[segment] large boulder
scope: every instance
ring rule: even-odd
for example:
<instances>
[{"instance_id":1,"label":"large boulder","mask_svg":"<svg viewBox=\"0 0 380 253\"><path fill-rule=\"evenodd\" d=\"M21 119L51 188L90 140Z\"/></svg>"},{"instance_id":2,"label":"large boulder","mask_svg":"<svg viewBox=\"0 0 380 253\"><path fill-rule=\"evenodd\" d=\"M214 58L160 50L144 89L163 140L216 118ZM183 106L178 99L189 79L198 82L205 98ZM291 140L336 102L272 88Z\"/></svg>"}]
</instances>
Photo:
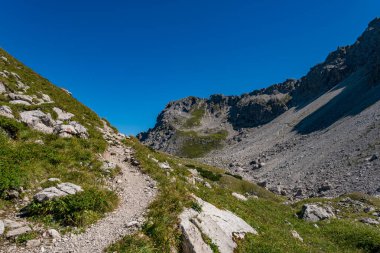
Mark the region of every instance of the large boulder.
<instances>
[{"instance_id":1,"label":"large boulder","mask_svg":"<svg viewBox=\"0 0 380 253\"><path fill-rule=\"evenodd\" d=\"M77 135L77 132L73 126L69 125L62 124L60 125L56 125L53 132L61 137L65 138L69 138L75 135Z\"/></svg>"},{"instance_id":2,"label":"large boulder","mask_svg":"<svg viewBox=\"0 0 380 253\"><path fill-rule=\"evenodd\" d=\"M200 253L198 252L207 253L213 253L213 251L210 246L203 241L202 235L201 231L197 228L195 224L193 224L189 217L197 215L196 211L191 209L187 209L180 215L181 223L181 229L183 237L182 249L184 253Z\"/></svg>"},{"instance_id":3,"label":"large boulder","mask_svg":"<svg viewBox=\"0 0 380 253\"><path fill-rule=\"evenodd\" d=\"M1 106L0 107L0 116L8 117L9 118L14 118L13 113L10 107L5 105Z\"/></svg>"},{"instance_id":4,"label":"large boulder","mask_svg":"<svg viewBox=\"0 0 380 253\"><path fill-rule=\"evenodd\" d=\"M67 120L72 119L70 118L74 117L74 114L67 112L66 112L59 108L55 107L54 106L53 110L57 115L57 119L60 120L64 121Z\"/></svg>"},{"instance_id":5,"label":"large boulder","mask_svg":"<svg viewBox=\"0 0 380 253\"><path fill-rule=\"evenodd\" d=\"M331 207L323 207L316 204L304 204L302 208L300 217L306 221L315 222L322 220L331 218L335 216L333 212Z\"/></svg>"},{"instance_id":6,"label":"large boulder","mask_svg":"<svg viewBox=\"0 0 380 253\"><path fill-rule=\"evenodd\" d=\"M77 135L81 138L86 139L90 136L89 135L86 128L82 125L75 121L71 121L69 124L74 127L75 131L76 129Z\"/></svg>"},{"instance_id":7,"label":"large boulder","mask_svg":"<svg viewBox=\"0 0 380 253\"><path fill-rule=\"evenodd\" d=\"M83 191L81 187L77 185L70 183L62 183L55 186L57 187L52 187L46 188L34 195L34 200L38 202L42 202L69 195L72 195L77 193Z\"/></svg>"},{"instance_id":8,"label":"large boulder","mask_svg":"<svg viewBox=\"0 0 380 253\"><path fill-rule=\"evenodd\" d=\"M77 122L73 121L68 124L62 124L56 125L53 132L56 134L58 134L60 137L69 138L73 136L77 136L81 138L87 139L88 137L87 129L83 126Z\"/></svg>"},{"instance_id":9,"label":"large boulder","mask_svg":"<svg viewBox=\"0 0 380 253\"><path fill-rule=\"evenodd\" d=\"M25 123L30 127L38 131L45 133L53 133L53 128L56 123L55 122L52 118L50 114L46 114L39 110L33 110L31 111L25 111L20 113L20 115L21 121Z\"/></svg>"},{"instance_id":10,"label":"large boulder","mask_svg":"<svg viewBox=\"0 0 380 253\"><path fill-rule=\"evenodd\" d=\"M233 253L237 245L235 241L238 239L243 239L246 233L257 234L257 231L239 217L229 211L219 209L213 205L194 196L195 201L201 206L201 211L197 211L192 209L186 209L180 216L181 223L180 224L184 236L183 247L184 253L207 252L212 252L207 244L203 240L201 235L203 234L212 240L212 243L216 245L221 253Z\"/></svg>"}]
</instances>

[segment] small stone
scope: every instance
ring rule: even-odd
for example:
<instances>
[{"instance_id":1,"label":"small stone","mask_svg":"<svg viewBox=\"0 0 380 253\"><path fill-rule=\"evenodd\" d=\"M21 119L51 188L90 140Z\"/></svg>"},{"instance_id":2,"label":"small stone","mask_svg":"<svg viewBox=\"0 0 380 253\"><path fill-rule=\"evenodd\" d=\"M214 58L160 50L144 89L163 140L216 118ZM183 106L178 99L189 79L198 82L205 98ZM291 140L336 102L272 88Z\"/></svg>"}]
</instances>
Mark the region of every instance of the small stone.
<instances>
[{"instance_id":1,"label":"small stone","mask_svg":"<svg viewBox=\"0 0 380 253\"><path fill-rule=\"evenodd\" d=\"M61 239L61 235L60 234L57 230L53 229L49 229L47 232L50 237L54 239Z\"/></svg>"},{"instance_id":2,"label":"small stone","mask_svg":"<svg viewBox=\"0 0 380 253\"><path fill-rule=\"evenodd\" d=\"M38 239L35 239L27 241L26 246L28 248L32 248L37 247L41 245L41 241Z\"/></svg>"},{"instance_id":3,"label":"small stone","mask_svg":"<svg viewBox=\"0 0 380 253\"><path fill-rule=\"evenodd\" d=\"M162 169L171 169L171 168L168 162L160 162L162 163L158 163L158 166Z\"/></svg>"},{"instance_id":4,"label":"small stone","mask_svg":"<svg viewBox=\"0 0 380 253\"><path fill-rule=\"evenodd\" d=\"M51 182L59 182L62 181L58 178L49 178L48 181Z\"/></svg>"},{"instance_id":5,"label":"small stone","mask_svg":"<svg viewBox=\"0 0 380 253\"><path fill-rule=\"evenodd\" d=\"M293 230L292 229L291 233L293 237L301 241L302 242L303 242L303 238L299 235L297 231Z\"/></svg>"},{"instance_id":6,"label":"small stone","mask_svg":"<svg viewBox=\"0 0 380 253\"><path fill-rule=\"evenodd\" d=\"M247 201L248 200L244 195L234 192L231 194L236 198L242 201Z\"/></svg>"},{"instance_id":7,"label":"small stone","mask_svg":"<svg viewBox=\"0 0 380 253\"><path fill-rule=\"evenodd\" d=\"M204 182L204 186L210 189L213 187L209 184L211 183L205 182Z\"/></svg>"},{"instance_id":8,"label":"small stone","mask_svg":"<svg viewBox=\"0 0 380 253\"><path fill-rule=\"evenodd\" d=\"M15 190L10 190L5 194L7 195L7 199L15 199L19 198L19 192Z\"/></svg>"},{"instance_id":9,"label":"small stone","mask_svg":"<svg viewBox=\"0 0 380 253\"><path fill-rule=\"evenodd\" d=\"M138 221L132 221L130 222L125 226L129 228L132 227L138 227L139 224Z\"/></svg>"}]
</instances>

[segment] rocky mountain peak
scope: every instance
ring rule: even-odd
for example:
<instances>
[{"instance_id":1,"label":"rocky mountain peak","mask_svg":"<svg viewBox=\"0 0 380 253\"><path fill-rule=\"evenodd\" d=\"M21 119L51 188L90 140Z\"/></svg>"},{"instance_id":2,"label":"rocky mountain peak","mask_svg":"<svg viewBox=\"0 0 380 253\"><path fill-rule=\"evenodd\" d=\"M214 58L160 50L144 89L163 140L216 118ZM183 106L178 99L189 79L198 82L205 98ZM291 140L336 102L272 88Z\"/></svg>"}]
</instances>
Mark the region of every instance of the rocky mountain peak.
<instances>
[{"instance_id":1,"label":"rocky mountain peak","mask_svg":"<svg viewBox=\"0 0 380 253\"><path fill-rule=\"evenodd\" d=\"M357 143L359 149L365 146L371 146L374 150L367 150L366 155L370 156L379 151L373 140L373 130L378 128L376 121L380 117L375 113L380 99L380 19L377 18L370 22L367 29L358 38L354 44L340 47L328 54L325 61L314 66L306 75L299 79L288 79L283 82L261 89L237 96L211 95L209 99L187 98L174 102L161 113L155 127L139 137L141 141L157 149L181 156L197 157L209 163L231 169L258 182L267 181L264 185L273 189L278 189L272 185L280 184L292 189L286 194L299 193L320 194L318 190L321 186L316 184L318 180L312 179L316 174L323 178L329 178L324 173L332 170L342 177L342 170L354 170L353 163L347 163L347 157L353 157L352 142ZM341 184L339 190L330 188L331 194L340 193L351 190L375 191L378 187L374 185L354 185L348 182ZM300 186L301 181L308 185L307 190ZM311 154L307 149L310 145L315 149ZM324 160L317 156L325 153ZM296 177L288 178L298 172L297 180ZM360 132L352 129L360 126ZM334 136L328 136L328 132L334 132ZM345 150L337 154L335 150ZM357 119L355 124L349 120ZM353 160L362 160L356 156ZM331 143L331 138L337 140ZM324 147L328 142L329 148ZM356 173L347 172L351 175Z\"/></svg>"}]
</instances>

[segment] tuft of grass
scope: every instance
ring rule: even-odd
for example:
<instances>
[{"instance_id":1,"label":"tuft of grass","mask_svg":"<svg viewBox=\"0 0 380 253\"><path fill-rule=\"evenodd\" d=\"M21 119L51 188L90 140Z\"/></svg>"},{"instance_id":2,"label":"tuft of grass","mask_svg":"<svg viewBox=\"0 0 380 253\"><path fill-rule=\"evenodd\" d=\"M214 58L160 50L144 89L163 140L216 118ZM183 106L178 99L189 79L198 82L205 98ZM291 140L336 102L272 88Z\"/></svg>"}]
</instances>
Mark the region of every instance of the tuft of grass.
<instances>
[{"instance_id":1,"label":"tuft of grass","mask_svg":"<svg viewBox=\"0 0 380 253\"><path fill-rule=\"evenodd\" d=\"M222 142L228 137L228 132L224 130L215 133L204 135L200 135L194 131L176 131L179 137L183 138L182 145L177 155L189 158L193 158L202 157L211 151L222 147Z\"/></svg>"},{"instance_id":2,"label":"tuft of grass","mask_svg":"<svg viewBox=\"0 0 380 253\"><path fill-rule=\"evenodd\" d=\"M222 176L221 174L212 172L212 171L207 170L200 167L197 167L195 168L201 176L205 178L215 182L215 181L219 181Z\"/></svg>"},{"instance_id":3,"label":"tuft of grass","mask_svg":"<svg viewBox=\"0 0 380 253\"><path fill-rule=\"evenodd\" d=\"M202 206L197 202L193 201L191 204L191 208L200 213L202 210Z\"/></svg>"},{"instance_id":4,"label":"tuft of grass","mask_svg":"<svg viewBox=\"0 0 380 253\"><path fill-rule=\"evenodd\" d=\"M153 244L152 240L147 236L144 234L140 233L138 234L125 236L124 238L110 246L107 250L107 252L124 252L143 253L154 253L161 252L157 250Z\"/></svg>"},{"instance_id":5,"label":"tuft of grass","mask_svg":"<svg viewBox=\"0 0 380 253\"><path fill-rule=\"evenodd\" d=\"M103 216L104 213L111 211L118 205L118 199L116 194L107 190L100 190L93 188L79 193L48 201L42 202L44 203L33 202L28 206L24 210L28 216L33 216L34 218L41 219L45 222L50 223L57 223L62 226L66 226L85 227L93 223Z\"/></svg>"},{"instance_id":6,"label":"tuft of grass","mask_svg":"<svg viewBox=\"0 0 380 253\"><path fill-rule=\"evenodd\" d=\"M15 238L15 242L18 244L25 244L27 241L35 239L38 237L38 233L34 231L33 231L26 233L19 236Z\"/></svg>"}]
</instances>

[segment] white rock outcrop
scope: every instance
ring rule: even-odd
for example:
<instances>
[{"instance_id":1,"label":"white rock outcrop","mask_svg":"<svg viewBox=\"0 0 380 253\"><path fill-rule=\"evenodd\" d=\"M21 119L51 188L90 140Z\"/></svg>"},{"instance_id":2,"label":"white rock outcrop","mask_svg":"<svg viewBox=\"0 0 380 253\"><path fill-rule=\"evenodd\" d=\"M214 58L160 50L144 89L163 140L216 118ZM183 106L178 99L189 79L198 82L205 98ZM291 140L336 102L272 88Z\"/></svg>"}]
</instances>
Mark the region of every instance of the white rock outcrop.
<instances>
[{"instance_id":1,"label":"white rock outcrop","mask_svg":"<svg viewBox=\"0 0 380 253\"><path fill-rule=\"evenodd\" d=\"M31 96L27 95L19 94L12 93L8 94L8 95L11 100L17 100L15 101L19 100L27 102L30 104L34 103L33 102L33 98Z\"/></svg>"},{"instance_id":2,"label":"white rock outcrop","mask_svg":"<svg viewBox=\"0 0 380 253\"><path fill-rule=\"evenodd\" d=\"M233 191L232 196L233 196L238 199L242 201L247 201L248 200L247 197L244 196L244 195L234 192Z\"/></svg>"},{"instance_id":3,"label":"white rock outcrop","mask_svg":"<svg viewBox=\"0 0 380 253\"><path fill-rule=\"evenodd\" d=\"M171 169L171 168L168 162L159 162L158 165L161 169Z\"/></svg>"},{"instance_id":4,"label":"white rock outcrop","mask_svg":"<svg viewBox=\"0 0 380 253\"><path fill-rule=\"evenodd\" d=\"M229 211L219 209L213 205L197 197L193 196L196 201L201 207L201 212L191 209L186 209L180 216L180 225L184 236L183 245L184 253L212 252L211 248L203 241L202 234L207 235L218 248L221 253L233 253L237 245L234 239L243 239L246 233L257 234L257 231L239 217Z\"/></svg>"},{"instance_id":5,"label":"white rock outcrop","mask_svg":"<svg viewBox=\"0 0 380 253\"><path fill-rule=\"evenodd\" d=\"M323 207L316 204L307 204L303 205L301 213L301 218L307 221L313 222L317 222L317 221L331 218L335 216L331 208L332 207Z\"/></svg>"},{"instance_id":6,"label":"white rock outcrop","mask_svg":"<svg viewBox=\"0 0 380 253\"><path fill-rule=\"evenodd\" d=\"M60 120L64 121L67 120L72 119L70 118L74 117L74 114L67 112L66 112L59 108L55 107L54 106L53 110L57 115L57 119Z\"/></svg>"},{"instance_id":7,"label":"white rock outcrop","mask_svg":"<svg viewBox=\"0 0 380 253\"><path fill-rule=\"evenodd\" d=\"M77 133L77 137L78 135L81 138L86 139L90 136L89 135L86 128L82 125L75 121L71 121L69 124L72 126L73 126Z\"/></svg>"},{"instance_id":8,"label":"white rock outcrop","mask_svg":"<svg viewBox=\"0 0 380 253\"><path fill-rule=\"evenodd\" d=\"M32 231L30 227L28 226L25 226L11 230L9 230L6 234L6 238L13 238L29 232Z\"/></svg>"},{"instance_id":9,"label":"white rock outcrop","mask_svg":"<svg viewBox=\"0 0 380 253\"><path fill-rule=\"evenodd\" d=\"M6 93L6 88L3 82L0 81L0 94L2 94Z\"/></svg>"},{"instance_id":10,"label":"white rock outcrop","mask_svg":"<svg viewBox=\"0 0 380 253\"><path fill-rule=\"evenodd\" d=\"M52 187L46 188L34 195L34 199L38 202L42 202L54 199L55 198L59 198L68 195L72 195L82 191L84 190L79 186L71 183L62 183L55 186L57 187Z\"/></svg>"},{"instance_id":11,"label":"white rock outcrop","mask_svg":"<svg viewBox=\"0 0 380 253\"><path fill-rule=\"evenodd\" d=\"M23 100L13 100L8 103L12 104L27 105L27 106L32 105L28 102Z\"/></svg>"},{"instance_id":12,"label":"white rock outcrop","mask_svg":"<svg viewBox=\"0 0 380 253\"><path fill-rule=\"evenodd\" d=\"M0 106L0 116L2 116L10 118L14 118L13 113L10 107L5 105L4 106Z\"/></svg>"},{"instance_id":13,"label":"white rock outcrop","mask_svg":"<svg viewBox=\"0 0 380 253\"><path fill-rule=\"evenodd\" d=\"M53 128L56 123L55 122L52 118L50 114L46 114L39 110L34 110L30 111L25 111L20 113L20 115L21 121L25 123L30 127L36 130L41 132L50 134L53 133Z\"/></svg>"}]
</instances>

